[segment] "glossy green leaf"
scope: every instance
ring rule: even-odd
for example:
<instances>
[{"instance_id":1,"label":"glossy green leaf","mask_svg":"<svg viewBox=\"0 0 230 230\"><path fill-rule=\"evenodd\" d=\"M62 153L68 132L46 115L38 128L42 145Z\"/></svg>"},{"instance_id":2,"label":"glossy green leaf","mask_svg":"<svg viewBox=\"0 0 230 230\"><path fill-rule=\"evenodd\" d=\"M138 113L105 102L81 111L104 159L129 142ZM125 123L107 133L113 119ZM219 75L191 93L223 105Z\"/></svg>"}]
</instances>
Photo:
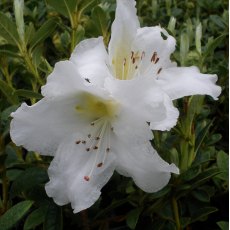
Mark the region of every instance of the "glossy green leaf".
<instances>
[{"instance_id":1,"label":"glossy green leaf","mask_svg":"<svg viewBox=\"0 0 230 230\"><path fill-rule=\"evenodd\" d=\"M132 229L135 229L136 226L140 215L141 211L140 209L135 209L133 210L128 213L126 221L128 226Z\"/></svg>"},{"instance_id":2,"label":"glossy green leaf","mask_svg":"<svg viewBox=\"0 0 230 230\"><path fill-rule=\"evenodd\" d=\"M219 151L217 155L217 165L219 168L221 172L217 177L223 180L224 180L228 181L229 173L229 158L228 154L223 151Z\"/></svg>"},{"instance_id":3,"label":"glossy green leaf","mask_svg":"<svg viewBox=\"0 0 230 230\"><path fill-rule=\"evenodd\" d=\"M27 218L24 225L24 230L28 230L33 229L44 222L45 218L48 208L47 206L41 206L41 207L32 212Z\"/></svg>"},{"instance_id":4,"label":"glossy green leaf","mask_svg":"<svg viewBox=\"0 0 230 230\"><path fill-rule=\"evenodd\" d=\"M61 207L60 207L53 203L50 203L46 214L45 219L43 226L43 230L62 230L63 226L62 219L62 211Z\"/></svg>"},{"instance_id":5,"label":"glossy green leaf","mask_svg":"<svg viewBox=\"0 0 230 230\"><path fill-rule=\"evenodd\" d=\"M0 222L1 230L6 230L10 229L22 219L29 210L33 204L33 201L32 201L26 200L28 201L24 201L20 202L14 206L9 209L4 215L0 217Z\"/></svg>"},{"instance_id":6,"label":"glossy green leaf","mask_svg":"<svg viewBox=\"0 0 230 230\"><path fill-rule=\"evenodd\" d=\"M8 17L4 14L5 13L0 12L0 36L1 36L6 40L8 44L16 45L19 46L19 36L16 28L16 24Z\"/></svg>"},{"instance_id":7,"label":"glossy green leaf","mask_svg":"<svg viewBox=\"0 0 230 230\"><path fill-rule=\"evenodd\" d=\"M33 35L29 43L31 49L35 48L38 44L42 42L54 32L56 28L57 24L56 19L48 19Z\"/></svg>"}]
</instances>

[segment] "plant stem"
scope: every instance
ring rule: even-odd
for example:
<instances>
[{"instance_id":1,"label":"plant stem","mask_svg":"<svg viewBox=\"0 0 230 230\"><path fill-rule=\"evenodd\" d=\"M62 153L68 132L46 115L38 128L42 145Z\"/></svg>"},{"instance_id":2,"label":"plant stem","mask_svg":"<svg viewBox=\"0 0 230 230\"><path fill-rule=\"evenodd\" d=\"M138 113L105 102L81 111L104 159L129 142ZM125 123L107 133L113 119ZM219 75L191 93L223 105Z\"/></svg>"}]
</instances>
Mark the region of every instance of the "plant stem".
<instances>
[{"instance_id":1,"label":"plant stem","mask_svg":"<svg viewBox=\"0 0 230 230\"><path fill-rule=\"evenodd\" d=\"M172 205L174 216L175 221L176 225L176 229L179 230L183 229L181 227L179 215L178 204L176 199L173 195L172 200Z\"/></svg>"}]
</instances>

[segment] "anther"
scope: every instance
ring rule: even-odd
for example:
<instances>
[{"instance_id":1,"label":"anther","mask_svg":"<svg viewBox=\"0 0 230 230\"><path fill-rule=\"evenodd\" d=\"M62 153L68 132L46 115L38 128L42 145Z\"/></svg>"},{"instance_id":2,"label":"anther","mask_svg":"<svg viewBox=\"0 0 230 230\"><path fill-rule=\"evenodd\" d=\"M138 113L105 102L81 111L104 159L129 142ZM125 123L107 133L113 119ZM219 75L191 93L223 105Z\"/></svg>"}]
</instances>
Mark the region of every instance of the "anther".
<instances>
[{"instance_id":1,"label":"anther","mask_svg":"<svg viewBox=\"0 0 230 230\"><path fill-rule=\"evenodd\" d=\"M95 140L100 140L100 137L96 137Z\"/></svg>"},{"instance_id":2,"label":"anther","mask_svg":"<svg viewBox=\"0 0 230 230\"><path fill-rule=\"evenodd\" d=\"M111 127L111 131L114 131L114 129L115 128Z\"/></svg>"},{"instance_id":3,"label":"anther","mask_svg":"<svg viewBox=\"0 0 230 230\"><path fill-rule=\"evenodd\" d=\"M74 143L79 144L82 142L79 140Z\"/></svg>"},{"instance_id":4,"label":"anther","mask_svg":"<svg viewBox=\"0 0 230 230\"><path fill-rule=\"evenodd\" d=\"M159 75L162 70L162 68L160 68L157 73L157 75L158 73Z\"/></svg>"},{"instance_id":5,"label":"anther","mask_svg":"<svg viewBox=\"0 0 230 230\"><path fill-rule=\"evenodd\" d=\"M88 134L88 138L91 138L91 134Z\"/></svg>"},{"instance_id":6,"label":"anther","mask_svg":"<svg viewBox=\"0 0 230 230\"><path fill-rule=\"evenodd\" d=\"M155 62L155 65L159 60L159 58L157 58Z\"/></svg>"},{"instance_id":7,"label":"anther","mask_svg":"<svg viewBox=\"0 0 230 230\"><path fill-rule=\"evenodd\" d=\"M86 151L89 152L90 150L90 148L86 148Z\"/></svg>"},{"instance_id":8,"label":"anther","mask_svg":"<svg viewBox=\"0 0 230 230\"><path fill-rule=\"evenodd\" d=\"M132 60L134 56L134 52L132 51L131 51L131 58Z\"/></svg>"},{"instance_id":9,"label":"anther","mask_svg":"<svg viewBox=\"0 0 230 230\"><path fill-rule=\"evenodd\" d=\"M107 148L106 150L107 154L110 150L110 148Z\"/></svg>"},{"instance_id":10,"label":"anther","mask_svg":"<svg viewBox=\"0 0 230 230\"><path fill-rule=\"evenodd\" d=\"M97 167L101 167L103 165L102 161L101 163L97 164Z\"/></svg>"},{"instance_id":11,"label":"anther","mask_svg":"<svg viewBox=\"0 0 230 230\"><path fill-rule=\"evenodd\" d=\"M93 122L92 121L90 125L93 126L94 126L95 123Z\"/></svg>"},{"instance_id":12,"label":"anther","mask_svg":"<svg viewBox=\"0 0 230 230\"><path fill-rule=\"evenodd\" d=\"M136 69L139 67L136 65L135 68Z\"/></svg>"},{"instance_id":13,"label":"anther","mask_svg":"<svg viewBox=\"0 0 230 230\"><path fill-rule=\"evenodd\" d=\"M86 141L84 140L83 139L82 144L86 144Z\"/></svg>"},{"instance_id":14,"label":"anther","mask_svg":"<svg viewBox=\"0 0 230 230\"><path fill-rule=\"evenodd\" d=\"M90 179L89 176L84 176L84 180L87 181L91 180Z\"/></svg>"},{"instance_id":15,"label":"anther","mask_svg":"<svg viewBox=\"0 0 230 230\"><path fill-rule=\"evenodd\" d=\"M98 146L94 146L93 148L94 150L98 149Z\"/></svg>"},{"instance_id":16,"label":"anther","mask_svg":"<svg viewBox=\"0 0 230 230\"><path fill-rule=\"evenodd\" d=\"M151 58L151 62L155 63L155 62L157 56L157 52L154 52Z\"/></svg>"}]
</instances>

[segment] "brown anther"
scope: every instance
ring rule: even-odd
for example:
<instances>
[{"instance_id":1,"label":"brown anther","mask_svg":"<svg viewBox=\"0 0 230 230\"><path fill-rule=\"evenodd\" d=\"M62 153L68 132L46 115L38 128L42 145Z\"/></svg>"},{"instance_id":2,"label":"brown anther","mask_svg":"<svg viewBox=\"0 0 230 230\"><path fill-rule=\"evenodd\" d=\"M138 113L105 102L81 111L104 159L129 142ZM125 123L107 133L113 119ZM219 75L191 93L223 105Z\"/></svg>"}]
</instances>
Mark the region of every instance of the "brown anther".
<instances>
[{"instance_id":1,"label":"brown anther","mask_svg":"<svg viewBox=\"0 0 230 230\"><path fill-rule=\"evenodd\" d=\"M82 142L79 140L74 143L79 144Z\"/></svg>"},{"instance_id":2,"label":"brown anther","mask_svg":"<svg viewBox=\"0 0 230 230\"><path fill-rule=\"evenodd\" d=\"M90 179L89 176L84 176L84 180L87 181L91 180Z\"/></svg>"},{"instance_id":3,"label":"brown anther","mask_svg":"<svg viewBox=\"0 0 230 230\"><path fill-rule=\"evenodd\" d=\"M86 141L84 140L83 139L82 144L86 144Z\"/></svg>"},{"instance_id":4,"label":"brown anther","mask_svg":"<svg viewBox=\"0 0 230 230\"><path fill-rule=\"evenodd\" d=\"M90 125L93 126L96 124L93 122L92 121Z\"/></svg>"},{"instance_id":5,"label":"brown anther","mask_svg":"<svg viewBox=\"0 0 230 230\"><path fill-rule=\"evenodd\" d=\"M88 138L91 138L91 134L88 134Z\"/></svg>"},{"instance_id":6,"label":"brown anther","mask_svg":"<svg viewBox=\"0 0 230 230\"><path fill-rule=\"evenodd\" d=\"M132 51L131 51L131 58L132 60L134 56L134 52Z\"/></svg>"},{"instance_id":7,"label":"brown anther","mask_svg":"<svg viewBox=\"0 0 230 230\"><path fill-rule=\"evenodd\" d=\"M132 62L134 65L135 61L135 57L132 58Z\"/></svg>"},{"instance_id":8,"label":"brown anther","mask_svg":"<svg viewBox=\"0 0 230 230\"><path fill-rule=\"evenodd\" d=\"M162 68L160 68L157 73L157 75L158 73L159 75L162 70Z\"/></svg>"},{"instance_id":9,"label":"brown anther","mask_svg":"<svg viewBox=\"0 0 230 230\"><path fill-rule=\"evenodd\" d=\"M86 148L86 151L89 152L90 150L90 148Z\"/></svg>"},{"instance_id":10,"label":"brown anther","mask_svg":"<svg viewBox=\"0 0 230 230\"><path fill-rule=\"evenodd\" d=\"M136 65L135 68L136 69L139 67Z\"/></svg>"},{"instance_id":11,"label":"brown anther","mask_svg":"<svg viewBox=\"0 0 230 230\"><path fill-rule=\"evenodd\" d=\"M110 148L107 148L106 150L107 154L110 150Z\"/></svg>"},{"instance_id":12,"label":"brown anther","mask_svg":"<svg viewBox=\"0 0 230 230\"><path fill-rule=\"evenodd\" d=\"M114 129L115 128L111 127L111 131L114 131Z\"/></svg>"},{"instance_id":13,"label":"brown anther","mask_svg":"<svg viewBox=\"0 0 230 230\"><path fill-rule=\"evenodd\" d=\"M151 58L151 62L155 63L155 62L157 56L157 52L154 52Z\"/></svg>"},{"instance_id":14,"label":"brown anther","mask_svg":"<svg viewBox=\"0 0 230 230\"><path fill-rule=\"evenodd\" d=\"M101 167L103 165L102 161L101 163L97 164L97 167Z\"/></svg>"},{"instance_id":15,"label":"brown anther","mask_svg":"<svg viewBox=\"0 0 230 230\"><path fill-rule=\"evenodd\" d=\"M155 62L155 65L159 60L159 58L157 58Z\"/></svg>"},{"instance_id":16,"label":"brown anther","mask_svg":"<svg viewBox=\"0 0 230 230\"><path fill-rule=\"evenodd\" d=\"M95 140L100 140L100 137L96 137Z\"/></svg>"},{"instance_id":17,"label":"brown anther","mask_svg":"<svg viewBox=\"0 0 230 230\"><path fill-rule=\"evenodd\" d=\"M94 150L98 149L98 146L94 146L93 149L96 149Z\"/></svg>"}]
</instances>

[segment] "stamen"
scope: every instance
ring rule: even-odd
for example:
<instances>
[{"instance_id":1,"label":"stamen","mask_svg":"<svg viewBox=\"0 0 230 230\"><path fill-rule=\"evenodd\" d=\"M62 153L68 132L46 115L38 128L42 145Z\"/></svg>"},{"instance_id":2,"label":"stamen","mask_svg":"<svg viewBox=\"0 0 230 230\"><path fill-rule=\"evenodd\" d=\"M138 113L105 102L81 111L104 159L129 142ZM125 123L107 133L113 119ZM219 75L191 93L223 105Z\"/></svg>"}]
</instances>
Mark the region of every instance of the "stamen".
<instances>
[{"instance_id":1,"label":"stamen","mask_svg":"<svg viewBox=\"0 0 230 230\"><path fill-rule=\"evenodd\" d=\"M151 62L155 63L157 55L157 52L154 52L151 58Z\"/></svg>"},{"instance_id":2,"label":"stamen","mask_svg":"<svg viewBox=\"0 0 230 230\"><path fill-rule=\"evenodd\" d=\"M87 78L85 78L85 82L86 81L89 83L91 83L89 79Z\"/></svg>"},{"instance_id":3,"label":"stamen","mask_svg":"<svg viewBox=\"0 0 230 230\"><path fill-rule=\"evenodd\" d=\"M86 151L89 152L90 150L90 148L86 148Z\"/></svg>"},{"instance_id":4,"label":"stamen","mask_svg":"<svg viewBox=\"0 0 230 230\"><path fill-rule=\"evenodd\" d=\"M95 140L100 140L100 137L96 137Z\"/></svg>"},{"instance_id":5,"label":"stamen","mask_svg":"<svg viewBox=\"0 0 230 230\"><path fill-rule=\"evenodd\" d=\"M98 149L98 146L94 146L93 149L96 150Z\"/></svg>"},{"instance_id":6,"label":"stamen","mask_svg":"<svg viewBox=\"0 0 230 230\"><path fill-rule=\"evenodd\" d=\"M74 143L79 144L81 143L81 140L79 140Z\"/></svg>"},{"instance_id":7,"label":"stamen","mask_svg":"<svg viewBox=\"0 0 230 230\"><path fill-rule=\"evenodd\" d=\"M88 134L88 138L91 138L91 134Z\"/></svg>"},{"instance_id":8,"label":"stamen","mask_svg":"<svg viewBox=\"0 0 230 230\"><path fill-rule=\"evenodd\" d=\"M110 150L110 148L107 148L106 150L107 154Z\"/></svg>"},{"instance_id":9,"label":"stamen","mask_svg":"<svg viewBox=\"0 0 230 230\"><path fill-rule=\"evenodd\" d=\"M86 141L84 140L83 139L82 144L86 144Z\"/></svg>"},{"instance_id":10,"label":"stamen","mask_svg":"<svg viewBox=\"0 0 230 230\"><path fill-rule=\"evenodd\" d=\"M155 62L156 65L159 60L159 58L157 58Z\"/></svg>"},{"instance_id":11,"label":"stamen","mask_svg":"<svg viewBox=\"0 0 230 230\"><path fill-rule=\"evenodd\" d=\"M90 177L88 176L84 176L84 180L87 181L91 180L90 179Z\"/></svg>"},{"instance_id":12,"label":"stamen","mask_svg":"<svg viewBox=\"0 0 230 230\"><path fill-rule=\"evenodd\" d=\"M97 164L97 167L101 167L103 165L102 161L101 163Z\"/></svg>"},{"instance_id":13,"label":"stamen","mask_svg":"<svg viewBox=\"0 0 230 230\"><path fill-rule=\"evenodd\" d=\"M158 73L159 75L162 70L162 68L160 68L157 73L157 75Z\"/></svg>"}]
</instances>

